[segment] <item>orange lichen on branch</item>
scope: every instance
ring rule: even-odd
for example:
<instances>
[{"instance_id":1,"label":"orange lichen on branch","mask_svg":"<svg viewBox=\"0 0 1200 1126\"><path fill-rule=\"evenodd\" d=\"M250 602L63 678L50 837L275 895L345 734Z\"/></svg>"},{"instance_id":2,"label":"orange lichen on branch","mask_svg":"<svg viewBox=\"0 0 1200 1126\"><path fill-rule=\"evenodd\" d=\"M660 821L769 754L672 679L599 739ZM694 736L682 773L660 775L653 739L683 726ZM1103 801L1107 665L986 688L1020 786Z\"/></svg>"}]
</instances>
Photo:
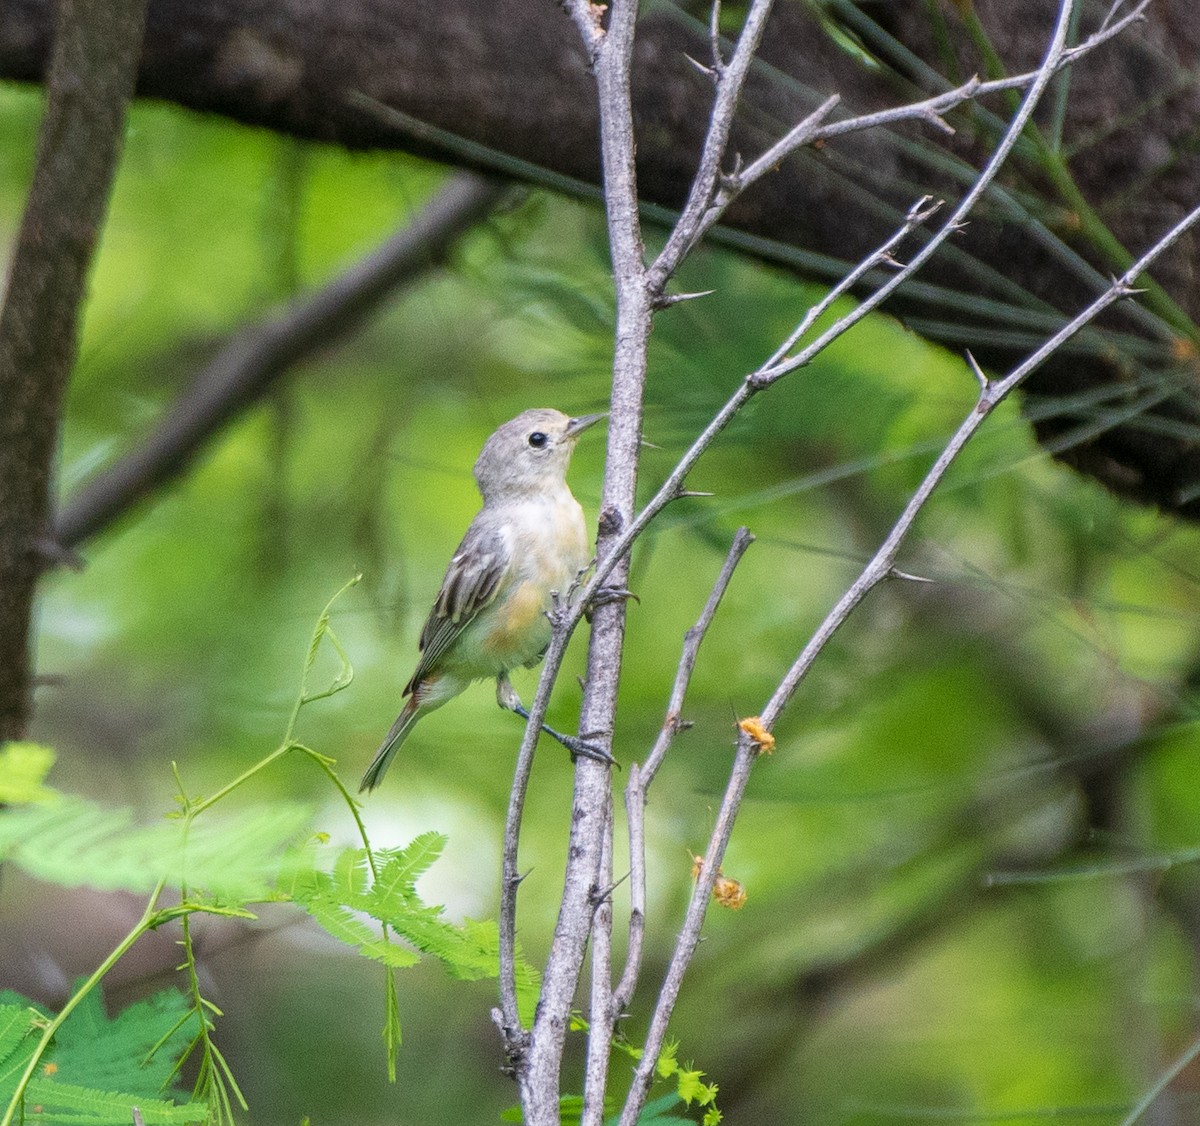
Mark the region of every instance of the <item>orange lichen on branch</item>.
<instances>
[{"instance_id":1,"label":"orange lichen on branch","mask_svg":"<svg viewBox=\"0 0 1200 1126\"><path fill-rule=\"evenodd\" d=\"M740 881L726 876L718 869L712 888L712 894L715 901L721 906L731 910L739 910L744 906L748 896L746 890ZM698 879L703 862L703 857L692 854L692 879Z\"/></svg>"},{"instance_id":2,"label":"orange lichen on branch","mask_svg":"<svg viewBox=\"0 0 1200 1126\"><path fill-rule=\"evenodd\" d=\"M739 729L747 735L757 746L760 754L772 754L775 748L775 739L773 735L763 724L760 717L755 716L742 719L738 724Z\"/></svg>"},{"instance_id":3,"label":"orange lichen on branch","mask_svg":"<svg viewBox=\"0 0 1200 1126\"><path fill-rule=\"evenodd\" d=\"M1182 362L1188 362L1197 360L1198 351L1196 342L1190 338L1179 336L1174 336L1171 341L1170 348L1172 357L1176 360Z\"/></svg>"},{"instance_id":4,"label":"orange lichen on branch","mask_svg":"<svg viewBox=\"0 0 1200 1126\"><path fill-rule=\"evenodd\" d=\"M738 880L723 876L719 872L713 886L713 897L719 905L731 910L740 910L744 905L747 899L747 893L744 887Z\"/></svg>"}]
</instances>

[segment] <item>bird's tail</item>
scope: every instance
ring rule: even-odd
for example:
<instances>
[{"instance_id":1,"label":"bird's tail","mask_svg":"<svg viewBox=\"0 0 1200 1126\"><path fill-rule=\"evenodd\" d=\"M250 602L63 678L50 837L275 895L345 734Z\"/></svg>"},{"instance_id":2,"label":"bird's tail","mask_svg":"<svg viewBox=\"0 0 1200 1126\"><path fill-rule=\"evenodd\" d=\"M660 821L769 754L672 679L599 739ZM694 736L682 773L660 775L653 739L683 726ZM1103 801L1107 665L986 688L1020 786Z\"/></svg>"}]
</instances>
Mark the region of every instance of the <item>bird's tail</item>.
<instances>
[{"instance_id":1,"label":"bird's tail","mask_svg":"<svg viewBox=\"0 0 1200 1126\"><path fill-rule=\"evenodd\" d=\"M408 700L380 746L364 774L359 787L359 792L374 790L379 784L393 759L421 713L421 709L414 693Z\"/></svg>"}]
</instances>

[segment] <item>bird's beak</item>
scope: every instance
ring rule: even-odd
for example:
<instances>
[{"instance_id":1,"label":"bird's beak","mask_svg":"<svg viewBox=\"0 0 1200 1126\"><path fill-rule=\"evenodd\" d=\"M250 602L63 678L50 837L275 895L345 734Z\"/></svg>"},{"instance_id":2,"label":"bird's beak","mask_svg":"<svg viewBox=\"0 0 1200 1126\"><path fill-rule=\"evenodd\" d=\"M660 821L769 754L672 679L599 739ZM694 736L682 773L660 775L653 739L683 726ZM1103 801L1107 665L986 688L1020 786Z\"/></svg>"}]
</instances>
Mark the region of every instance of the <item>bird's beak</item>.
<instances>
[{"instance_id":1,"label":"bird's beak","mask_svg":"<svg viewBox=\"0 0 1200 1126\"><path fill-rule=\"evenodd\" d=\"M566 437L572 440L576 438L585 430L607 417L607 412L570 418L565 433Z\"/></svg>"}]
</instances>

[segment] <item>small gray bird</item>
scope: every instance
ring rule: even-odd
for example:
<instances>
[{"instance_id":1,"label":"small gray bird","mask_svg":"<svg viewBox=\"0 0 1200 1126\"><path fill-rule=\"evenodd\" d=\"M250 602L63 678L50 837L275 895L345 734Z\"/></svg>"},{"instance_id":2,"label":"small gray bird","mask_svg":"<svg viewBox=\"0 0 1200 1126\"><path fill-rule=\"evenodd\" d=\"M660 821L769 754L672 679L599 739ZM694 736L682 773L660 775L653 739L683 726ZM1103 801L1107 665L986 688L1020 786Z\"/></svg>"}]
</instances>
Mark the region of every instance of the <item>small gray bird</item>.
<instances>
[{"instance_id":1,"label":"small gray bird","mask_svg":"<svg viewBox=\"0 0 1200 1126\"><path fill-rule=\"evenodd\" d=\"M573 418L553 409L533 409L500 426L487 440L473 470L484 503L454 554L419 640L420 660L404 691L407 701L362 778L360 790L374 790L417 720L463 691L473 680L496 677L498 705L528 719L528 715L509 679L510 670L539 663L552 635L547 614L553 592L565 593L591 557L583 511L566 484L566 472L578 435L605 416L594 414ZM610 756L601 748L542 727L574 753L611 762Z\"/></svg>"}]
</instances>

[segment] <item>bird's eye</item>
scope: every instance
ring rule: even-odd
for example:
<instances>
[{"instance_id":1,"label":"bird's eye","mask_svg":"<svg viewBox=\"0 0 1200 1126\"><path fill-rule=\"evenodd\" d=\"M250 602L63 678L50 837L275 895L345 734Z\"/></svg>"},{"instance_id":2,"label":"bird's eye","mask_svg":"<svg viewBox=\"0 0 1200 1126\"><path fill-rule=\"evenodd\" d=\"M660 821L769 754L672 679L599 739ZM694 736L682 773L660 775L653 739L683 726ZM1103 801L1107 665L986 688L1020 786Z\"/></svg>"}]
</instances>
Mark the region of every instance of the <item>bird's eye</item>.
<instances>
[{"instance_id":1,"label":"bird's eye","mask_svg":"<svg viewBox=\"0 0 1200 1126\"><path fill-rule=\"evenodd\" d=\"M540 449L546 446L548 439L547 434L539 431L535 431L529 435L528 440L529 445L536 449Z\"/></svg>"}]
</instances>

